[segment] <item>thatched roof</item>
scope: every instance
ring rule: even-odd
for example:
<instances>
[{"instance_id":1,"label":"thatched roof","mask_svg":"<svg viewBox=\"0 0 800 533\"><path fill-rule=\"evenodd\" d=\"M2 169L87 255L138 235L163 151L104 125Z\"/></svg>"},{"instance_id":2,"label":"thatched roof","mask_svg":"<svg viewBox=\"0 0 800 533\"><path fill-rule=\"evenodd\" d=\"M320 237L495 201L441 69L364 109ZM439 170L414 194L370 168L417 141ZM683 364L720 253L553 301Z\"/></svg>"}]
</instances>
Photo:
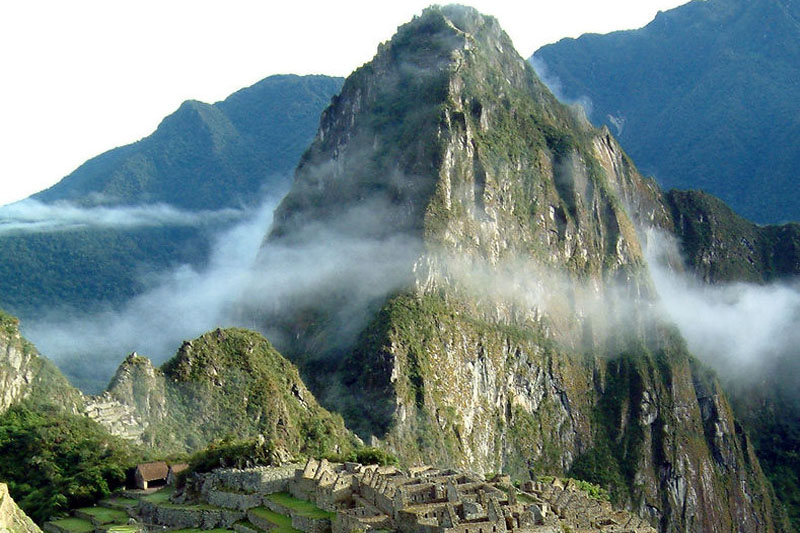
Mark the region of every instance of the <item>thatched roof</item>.
<instances>
[{"instance_id":1,"label":"thatched roof","mask_svg":"<svg viewBox=\"0 0 800 533\"><path fill-rule=\"evenodd\" d=\"M169 468L165 461L159 461L157 462L153 462L140 464L136 467L138 473L144 481L150 481L166 479L168 474Z\"/></svg>"},{"instance_id":2,"label":"thatched roof","mask_svg":"<svg viewBox=\"0 0 800 533\"><path fill-rule=\"evenodd\" d=\"M170 469L173 474L177 474L189 468L189 465L186 463L177 463L170 465Z\"/></svg>"}]
</instances>

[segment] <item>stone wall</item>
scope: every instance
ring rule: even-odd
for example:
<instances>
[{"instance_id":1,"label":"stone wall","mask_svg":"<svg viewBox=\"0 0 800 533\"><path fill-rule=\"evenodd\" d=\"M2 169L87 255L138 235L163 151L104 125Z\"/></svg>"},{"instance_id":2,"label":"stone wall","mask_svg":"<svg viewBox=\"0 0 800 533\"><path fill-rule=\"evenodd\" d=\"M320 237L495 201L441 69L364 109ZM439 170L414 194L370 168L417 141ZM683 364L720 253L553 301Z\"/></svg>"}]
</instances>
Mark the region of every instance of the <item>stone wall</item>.
<instances>
[{"instance_id":1,"label":"stone wall","mask_svg":"<svg viewBox=\"0 0 800 533\"><path fill-rule=\"evenodd\" d=\"M262 505L263 499L261 495L257 493L247 493L229 492L222 490L209 490L206 495L206 499L209 504L214 506L243 511Z\"/></svg>"},{"instance_id":2,"label":"stone wall","mask_svg":"<svg viewBox=\"0 0 800 533\"><path fill-rule=\"evenodd\" d=\"M315 519L294 514L292 514L292 527L306 533L331 533L331 522L328 518L322 519Z\"/></svg>"},{"instance_id":3,"label":"stone wall","mask_svg":"<svg viewBox=\"0 0 800 533\"><path fill-rule=\"evenodd\" d=\"M294 478L294 472L300 465L291 464L286 466L276 467L258 467L245 470L235 469L222 469L213 471L205 476L202 490L205 494L214 489L230 489L237 492L267 494L277 492L285 492L289 490L289 481Z\"/></svg>"},{"instance_id":4,"label":"stone wall","mask_svg":"<svg viewBox=\"0 0 800 533\"><path fill-rule=\"evenodd\" d=\"M245 517L245 512L227 509L214 509L194 508L190 506L164 506L141 500L138 512L144 523L163 525L173 529L198 528L202 529L225 528L230 528L233 523Z\"/></svg>"}]
</instances>

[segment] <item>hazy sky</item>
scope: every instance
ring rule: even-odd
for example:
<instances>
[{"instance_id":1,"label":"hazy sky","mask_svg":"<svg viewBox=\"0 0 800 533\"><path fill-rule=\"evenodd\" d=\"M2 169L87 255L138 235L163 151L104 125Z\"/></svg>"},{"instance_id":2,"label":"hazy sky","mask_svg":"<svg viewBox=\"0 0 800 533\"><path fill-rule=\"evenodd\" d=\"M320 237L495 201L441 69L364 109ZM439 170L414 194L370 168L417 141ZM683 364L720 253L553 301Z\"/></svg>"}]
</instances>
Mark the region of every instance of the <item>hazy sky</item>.
<instances>
[{"instance_id":1,"label":"hazy sky","mask_svg":"<svg viewBox=\"0 0 800 533\"><path fill-rule=\"evenodd\" d=\"M132 142L151 133L163 117L174 111L184 99L214 102L269 75L281 73L345 75L372 58L379 43L390 38L396 29L431 2L421 1L342 0L273 2L248 0L209 1L205 0L4 0L0 2L0 107L0 206L52 185L87 159L109 149ZM638 27L650 21L658 11L678 6L687 0L513 0L471 1L477 9L497 17L525 58L539 47L564 37Z\"/></svg>"}]
</instances>

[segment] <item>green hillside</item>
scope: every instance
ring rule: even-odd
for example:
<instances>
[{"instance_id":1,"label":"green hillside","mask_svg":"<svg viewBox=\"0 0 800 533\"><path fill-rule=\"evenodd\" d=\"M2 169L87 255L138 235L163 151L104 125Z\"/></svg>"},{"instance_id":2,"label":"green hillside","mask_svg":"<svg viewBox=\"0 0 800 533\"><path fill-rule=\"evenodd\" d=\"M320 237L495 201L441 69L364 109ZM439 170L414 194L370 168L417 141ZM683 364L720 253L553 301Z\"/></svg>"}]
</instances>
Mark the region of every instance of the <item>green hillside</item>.
<instances>
[{"instance_id":1,"label":"green hillside","mask_svg":"<svg viewBox=\"0 0 800 533\"><path fill-rule=\"evenodd\" d=\"M301 154L313 137L322 110L342 84L341 79L322 76L285 76L272 76L213 105L192 101L185 102L176 112L165 118L153 134L133 144L108 151L90 160L48 190L34 195L33 199L57 206L60 201L87 207L152 206L163 204L185 210L187 221L129 227L81 225L50 230L6 231L0 234L0 306L26 319L38 318L45 309L77 308L86 311L119 306L145 289L145 277L185 263L198 268L207 262L212 236L241 219L244 208L256 207L266 195L282 193ZM199 221L190 220L190 215L208 211ZM237 210L221 215L212 213L225 209ZM0 229L5 219L0 208Z\"/></svg>"},{"instance_id":2,"label":"green hillside","mask_svg":"<svg viewBox=\"0 0 800 533\"><path fill-rule=\"evenodd\" d=\"M653 174L665 188L700 189L719 197L745 218L761 223L776 223L800 219L800 189L796 186L800 157L792 142L800 133L800 90L796 82L800 75L800 6L794 0L697 0L660 14L645 28L602 35L589 34L542 47L532 58L563 97L571 101L586 97L591 101L590 117L595 124L607 124L644 173Z\"/></svg>"}]
</instances>

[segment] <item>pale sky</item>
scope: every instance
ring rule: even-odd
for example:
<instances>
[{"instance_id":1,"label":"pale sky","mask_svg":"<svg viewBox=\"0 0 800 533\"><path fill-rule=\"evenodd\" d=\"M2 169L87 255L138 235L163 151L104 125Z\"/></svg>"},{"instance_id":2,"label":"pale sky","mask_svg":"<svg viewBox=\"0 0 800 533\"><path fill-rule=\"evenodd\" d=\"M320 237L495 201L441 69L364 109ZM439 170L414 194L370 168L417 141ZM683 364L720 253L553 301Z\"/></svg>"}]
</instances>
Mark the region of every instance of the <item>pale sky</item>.
<instances>
[{"instance_id":1,"label":"pale sky","mask_svg":"<svg viewBox=\"0 0 800 533\"><path fill-rule=\"evenodd\" d=\"M339 0L274 2L249 0L0 0L0 205L21 199L60 180L88 159L114 147L128 144L152 133L160 121L187 99L214 102L269 75L282 73L345 75L372 58L379 43L389 39L398 27L420 12L430 1ZM683 4L687 0L476 0L468 4L497 17L524 58L544 44L590 32L601 33L644 26L659 12Z\"/></svg>"}]
</instances>

